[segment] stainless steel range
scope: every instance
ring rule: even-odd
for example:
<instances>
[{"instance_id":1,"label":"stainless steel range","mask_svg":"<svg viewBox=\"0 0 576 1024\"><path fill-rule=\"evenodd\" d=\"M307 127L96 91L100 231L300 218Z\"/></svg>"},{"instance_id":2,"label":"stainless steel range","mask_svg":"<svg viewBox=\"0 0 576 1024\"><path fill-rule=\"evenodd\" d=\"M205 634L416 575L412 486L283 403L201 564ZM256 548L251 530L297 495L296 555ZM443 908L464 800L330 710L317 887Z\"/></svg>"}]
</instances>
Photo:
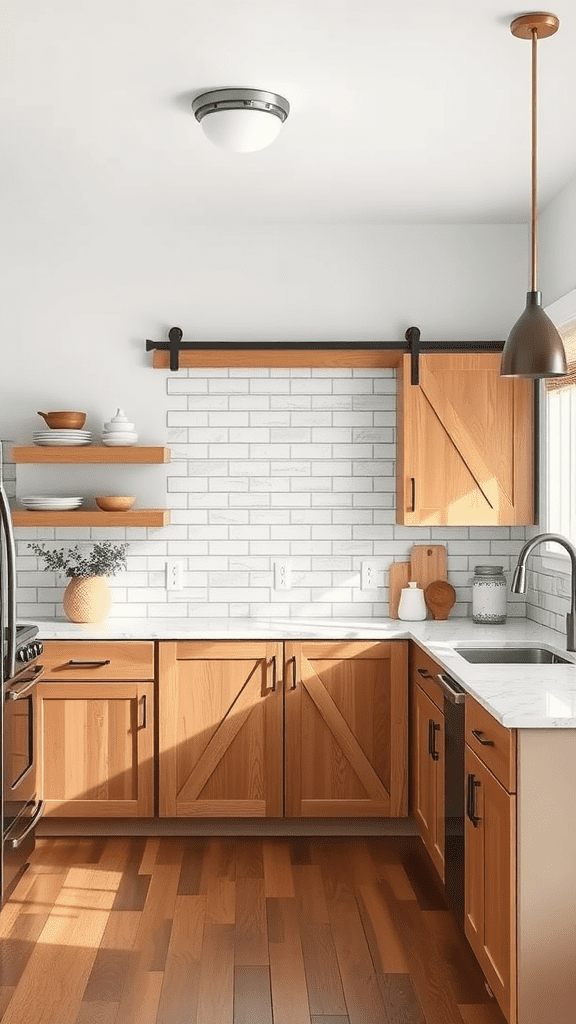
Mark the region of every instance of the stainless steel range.
<instances>
[{"instance_id":1,"label":"stainless steel range","mask_svg":"<svg viewBox=\"0 0 576 1024\"><path fill-rule=\"evenodd\" d=\"M41 642L36 639L38 628L34 625L17 625L15 620L16 602L15 547L9 507L2 481L2 452L0 443L0 636L2 640L2 656L0 660L0 682L3 690L0 705L0 741L2 745L1 770L2 774L0 820L2 831L2 855L0 863L0 890L2 902L8 897L26 867L35 842L34 830L45 806L37 797L36 720L36 700L35 687L44 669L38 662L43 649Z\"/></svg>"}]
</instances>

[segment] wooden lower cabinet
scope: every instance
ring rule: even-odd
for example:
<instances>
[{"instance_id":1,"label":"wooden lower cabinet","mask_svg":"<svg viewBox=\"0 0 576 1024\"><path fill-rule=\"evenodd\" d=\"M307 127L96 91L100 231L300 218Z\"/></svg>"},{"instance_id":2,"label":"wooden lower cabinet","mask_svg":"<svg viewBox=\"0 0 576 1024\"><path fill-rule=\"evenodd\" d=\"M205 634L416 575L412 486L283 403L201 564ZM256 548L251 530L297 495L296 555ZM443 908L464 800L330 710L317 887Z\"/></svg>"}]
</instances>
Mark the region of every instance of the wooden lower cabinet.
<instances>
[{"instance_id":1,"label":"wooden lower cabinet","mask_svg":"<svg viewBox=\"0 0 576 1024\"><path fill-rule=\"evenodd\" d=\"M283 752L282 643L262 641L191 641L159 643L159 808L161 816L240 817L280 817L283 812Z\"/></svg>"},{"instance_id":2,"label":"wooden lower cabinet","mask_svg":"<svg viewBox=\"0 0 576 1024\"><path fill-rule=\"evenodd\" d=\"M418 684L412 682L411 695L411 810L418 826L421 838L443 882L445 875L445 716Z\"/></svg>"},{"instance_id":3,"label":"wooden lower cabinet","mask_svg":"<svg viewBox=\"0 0 576 1024\"><path fill-rule=\"evenodd\" d=\"M465 933L488 982L509 1024L516 1024L516 796L507 792L501 784L467 744L465 750L465 774L467 789L467 806L465 820Z\"/></svg>"},{"instance_id":4,"label":"wooden lower cabinet","mask_svg":"<svg viewBox=\"0 0 576 1024\"><path fill-rule=\"evenodd\" d=\"M39 793L46 803L45 814L60 817L147 817L154 815L154 686L152 681L105 682L72 681L42 682L37 687L40 780Z\"/></svg>"},{"instance_id":5,"label":"wooden lower cabinet","mask_svg":"<svg viewBox=\"0 0 576 1024\"><path fill-rule=\"evenodd\" d=\"M169 816L349 817L354 816L401 816L407 814L407 643L400 641L381 643L370 641L313 641L306 643L196 641L160 644L159 728L160 742L160 815Z\"/></svg>"},{"instance_id":6,"label":"wooden lower cabinet","mask_svg":"<svg viewBox=\"0 0 576 1024\"><path fill-rule=\"evenodd\" d=\"M45 641L42 659L44 674L37 688L39 765L39 793L46 803L45 814L61 817L149 817L154 815L154 643L150 641Z\"/></svg>"},{"instance_id":7,"label":"wooden lower cabinet","mask_svg":"<svg viewBox=\"0 0 576 1024\"><path fill-rule=\"evenodd\" d=\"M402 641L384 642L362 641L311 641L286 643L285 691L286 767L286 817L406 816L407 812L407 643Z\"/></svg>"}]
</instances>

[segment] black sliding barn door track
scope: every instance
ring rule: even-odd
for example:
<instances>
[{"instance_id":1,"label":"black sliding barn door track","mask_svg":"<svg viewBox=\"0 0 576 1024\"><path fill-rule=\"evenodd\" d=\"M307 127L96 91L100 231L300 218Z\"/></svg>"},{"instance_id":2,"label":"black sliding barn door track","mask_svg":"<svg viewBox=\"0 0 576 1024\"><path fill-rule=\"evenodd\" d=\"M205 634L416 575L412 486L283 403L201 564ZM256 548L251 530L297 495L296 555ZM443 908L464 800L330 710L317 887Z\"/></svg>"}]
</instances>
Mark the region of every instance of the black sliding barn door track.
<instances>
[{"instance_id":1,"label":"black sliding barn door track","mask_svg":"<svg viewBox=\"0 0 576 1024\"><path fill-rule=\"evenodd\" d=\"M156 342L146 339L146 351L160 350L170 352L170 372L180 370L179 359L180 352L190 350L236 351L240 349L253 351L274 349L298 351L343 350L356 351L360 350L385 351L393 350L411 354L411 384L415 385L419 384L419 355L431 352L502 352L505 341L475 341L469 342L447 341L432 341L422 342L420 328L413 326L405 331L405 341L377 341L355 342L346 341L260 342L192 342L182 341L183 333L179 327L173 327L168 331L168 342Z\"/></svg>"}]
</instances>

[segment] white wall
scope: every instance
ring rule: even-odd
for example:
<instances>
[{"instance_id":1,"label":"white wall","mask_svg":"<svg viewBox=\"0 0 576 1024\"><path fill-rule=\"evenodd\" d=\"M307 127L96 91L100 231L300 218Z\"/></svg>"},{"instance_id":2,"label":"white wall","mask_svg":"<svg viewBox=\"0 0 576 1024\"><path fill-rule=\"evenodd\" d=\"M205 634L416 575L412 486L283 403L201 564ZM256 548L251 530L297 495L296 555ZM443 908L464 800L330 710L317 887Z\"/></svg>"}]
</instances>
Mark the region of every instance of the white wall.
<instances>
[{"instance_id":1,"label":"white wall","mask_svg":"<svg viewBox=\"0 0 576 1024\"><path fill-rule=\"evenodd\" d=\"M162 442L165 438L165 392L163 374L152 371L144 347L145 338L164 339L170 326L181 325L187 339L401 339L411 323L420 326L423 338L500 338L516 317L524 289L524 229L517 225L390 226L348 225L260 225L223 227L128 218L119 207L93 209L83 219L60 200L54 210L36 205L14 207L6 195L0 202L3 256L1 281L3 318L2 373L0 377L0 435L26 441L41 423L35 411L59 408L85 409L94 429L120 404L140 428L142 442Z\"/></svg>"},{"instance_id":2,"label":"white wall","mask_svg":"<svg viewBox=\"0 0 576 1024\"><path fill-rule=\"evenodd\" d=\"M544 305L548 306L576 288L576 176L566 186L541 213L539 224L539 276ZM527 613L530 618L565 633L566 629L566 615L570 609L569 590L570 586L568 564L564 573L543 563L541 550L537 552L530 560L530 570L528 574ZM547 528L543 520L539 526L530 531L531 536Z\"/></svg>"},{"instance_id":3,"label":"white wall","mask_svg":"<svg viewBox=\"0 0 576 1024\"><path fill-rule=\"evenodd\" d=\"M539 276L544 306L555 301L576 287L576 178L575 176L541 213L539 220Z\"/></svg>"},{"instance_id":4,"label":"white wall","mask_svg":"<svg viewBox=\"0 0 576 1024\"><path fill-rule=\"evenodd\" d=\"M169 443L174 396L167 393L167 373L153 370L143 345L146 338L163 339L170 325L181 325L187 339L227 340L402 339L408 325L419 325L423 339L501 339L517 316L525 287L525 227L517 225L353 225L337 224L222 226L155 220L144 211L138 221L122 207L121 196L107 206L87 185L85 210L68 209L64 196L44 197L0 211L5 228L2 244L6 246L2 279L4 322L0 391L0 435L25 444L39 424L37 409L74 408L88 411L88 425L96 431L119 404L136 423L142 443ZM117 581L115 614L162 614L169 603L162 584L162 565L167 553L183 555L188 571L194 574L199 530L207 527L185 513L174 492L158 496L174 508L174 525L163 531L116 531L131 541L130 573ZM66 542L97 537L101 531L19 531L20 615L59 614L62 586L30 558L26 543L35 534ZM491 545L505 544L504 566L520 543L506 530L483 539L466 530L454 538L455 572L467 573L477 554L494 555ZM70 489L69 470L21 469L18 491ZM386 565L417 538L383 529L381 542L371 537L371 550ZM130 470L125 489L142 499L153 481L167 487L161 468ZM218 612L246 610L246 588L255 584L252 578L227 576L223 585L231 591L227 609L220 601ZM211 588L218 585L207 562L201 595L171 605L171 614L184 615L211 602ZM217 543L223 523L202 541L215 573L223 571ZM350 600L342 602L346 615L360 598L353 576L359 556L350 554L347 577ZM383 614L387 595L383 590L360 609L366 614ZM312 588L289 613L309 612L321 590ZM193 458L175 465L170 476L196 475ZM460 576L460 612L466 611L466 580ZM268 592L259 606L273 602L269 574L264 585ZM336 523L331 519L334 557L338 546ZM76 486L82 494L87 480L78 474ZM234 579L244 594L234 601ZM366 518L349 524L351 536ZM392 453L386 474L394 474ZM387 535L391 543L389 552L382 545ZM271 573L271 554L264 571ZM113 489L122 490L116 475Z\"/></svg>"}]
</instances>

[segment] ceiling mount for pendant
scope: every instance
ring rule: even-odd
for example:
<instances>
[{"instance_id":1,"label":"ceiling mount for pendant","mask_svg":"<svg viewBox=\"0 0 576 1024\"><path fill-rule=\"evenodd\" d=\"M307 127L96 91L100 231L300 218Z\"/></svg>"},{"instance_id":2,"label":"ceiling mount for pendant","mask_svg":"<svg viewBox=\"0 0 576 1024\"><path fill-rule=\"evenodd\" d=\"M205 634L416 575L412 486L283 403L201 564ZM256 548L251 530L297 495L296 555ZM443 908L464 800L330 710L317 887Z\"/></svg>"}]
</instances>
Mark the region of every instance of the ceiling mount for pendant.
<instances>
[{"instance_id":1,"label":"ceiling mount for pendant","mask_svg":"<svg viewBox=\"0 0 576 1024\"><path fill-rule=\"evenodd\" d=\"M519 16L512 21L510 25L511 32L515 37L528 40L532 39L532 34L535 30L539 39L543 39L555 34L558 30L560 22L558 17L550 13L538 12L535 12Z\"/></svg>"},{"instance_id":2,"label":"ceiling mount for pendant","mask_svg":"<svg viewBox=\"0 0 576 1024\"><path fill-rule=\"evenodd\" d=\"M542 308L541 295L537 283L537 41L555 34L559 27L559 18L553 14L542 12L534 12L516 17L510 24L511 33L517 38L531 40L532 47L531 78L531 146L530 289L527 294L526 308L512 328L504 348L501 365L501 374L505 376L516 376L538 379L565 375L567 371L566 357L562 340L555 326Z\"/></svg>"}]
</instances>

